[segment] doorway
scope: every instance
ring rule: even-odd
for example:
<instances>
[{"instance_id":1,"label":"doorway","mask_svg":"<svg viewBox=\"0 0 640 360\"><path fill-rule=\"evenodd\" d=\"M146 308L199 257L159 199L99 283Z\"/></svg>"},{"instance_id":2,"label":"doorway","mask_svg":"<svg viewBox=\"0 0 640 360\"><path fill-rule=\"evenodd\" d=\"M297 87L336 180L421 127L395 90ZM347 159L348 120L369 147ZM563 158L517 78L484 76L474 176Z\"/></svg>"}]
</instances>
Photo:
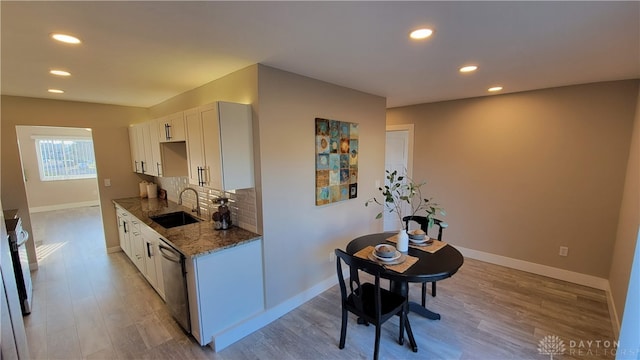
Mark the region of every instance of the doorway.
<instances>
[{"instance_id":1,"label":"doorway","mask_svg":"<svg viewBox=\"0 0 640 360\"><path fill-rule=\"evenodd\" d=\"M16 126L16 131L28 208L31 221L32 241L27 242L29 259L32 270L37 269L38 260L41 256L43 240L58 230L51 227L56 223L50 220L66 210L100 206L97 172L93 147L92 129L78 128L35 126Z\"/></svg>"},{"instance_id":2,"label":"doorway","mask_svg":"<svg viewBox=\"0 0 640 360\"><path fill-rule=\"evenodd\" d=\"M385 165L385 169L391 172L396 171L400 174L406 173L410 177L412 176L413 152L414 128L414 124L406 124L402 125L387 125L386 130ZM385 209L383 217L383 227L384 231L396 231L402 228L401 222L396 213L390 213L385 204ZM385 173L385 184L388 184Z\"/></svg>"}]
</instances>

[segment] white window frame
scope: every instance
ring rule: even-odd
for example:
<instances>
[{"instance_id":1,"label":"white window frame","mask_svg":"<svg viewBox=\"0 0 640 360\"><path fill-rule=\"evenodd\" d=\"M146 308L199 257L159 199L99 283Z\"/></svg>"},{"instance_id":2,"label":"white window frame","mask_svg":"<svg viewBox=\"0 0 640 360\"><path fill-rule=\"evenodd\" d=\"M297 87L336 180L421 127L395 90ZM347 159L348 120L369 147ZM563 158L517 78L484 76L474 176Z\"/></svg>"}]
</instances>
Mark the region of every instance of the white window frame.
<instances>
[{"instance_id":1,"label":"white window frame","mask_svg":"<svg viewBox=\"0 0 640 360\"><path fill-rule=\"evenodd\" d=\"M93 140L91 137L69 136L58 136L52 135L50 136L32 136L36 148L39 176L41 181L60 181L97 178L97 172L95 168L93 173L75 174L64 166L65 174L53 175L47 175L44 166L40 143L43 141L57 141L61 142L74 141L86 141L90 142L95 164L95 152L93 149ZM70 160L63 159L62 161L65 162Z\"/></svg>"}]
</instances>

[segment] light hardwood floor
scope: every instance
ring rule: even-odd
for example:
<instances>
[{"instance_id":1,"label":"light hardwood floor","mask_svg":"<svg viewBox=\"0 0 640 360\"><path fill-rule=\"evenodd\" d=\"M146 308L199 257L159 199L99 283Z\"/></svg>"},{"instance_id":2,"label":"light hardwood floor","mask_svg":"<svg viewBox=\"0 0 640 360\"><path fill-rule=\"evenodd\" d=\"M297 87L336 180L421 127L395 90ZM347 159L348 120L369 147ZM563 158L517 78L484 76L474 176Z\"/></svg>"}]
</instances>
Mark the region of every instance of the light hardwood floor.
<instances>
[{"instance_id":1,"label":"light hardwood floor","mask_svg":"<svg viewBox=\"0 0 640 360\"><path fill-rule=\"evenodd\" d=\"M31 356L35 359L337 359L368 359L373 355L374 328L356 325L355 318L350 317L345 350L338 349L340 322L339 289L335 286L272 323L218 353L207 347L203 348L183 333L167 312L162 301L123 253L106 254L99 208L93 207L32 214L35 237L43 242L37 249L40 269L32 273L34 285L34 310L25 320ZM549 355L540 354L538 348L542 339L549 335L558 335L566 347L563 355L554 355L555 359L591 359L612 358L613 335L605 295L602 291L465 258L465 264L455 276L439 283L437 298L428 298L428 307L442 314L442 321L431 321L412 314L410 320L419 348L419 353L412 353L407 345L401 346L395 341L398 323L397 318L385 323L382 333L380 359L547 359ZM412 300L419 301L420 290L417 285L410 288Z\"/></svg>"}]
</instances>

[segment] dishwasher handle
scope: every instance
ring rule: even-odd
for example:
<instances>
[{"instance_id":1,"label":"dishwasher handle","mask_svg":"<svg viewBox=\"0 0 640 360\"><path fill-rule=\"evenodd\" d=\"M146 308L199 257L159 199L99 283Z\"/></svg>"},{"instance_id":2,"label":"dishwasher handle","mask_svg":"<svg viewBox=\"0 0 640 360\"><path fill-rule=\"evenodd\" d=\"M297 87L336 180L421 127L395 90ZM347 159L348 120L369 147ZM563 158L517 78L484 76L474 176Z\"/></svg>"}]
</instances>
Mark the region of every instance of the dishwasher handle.
<instances>
[{"instance_id":1,"label":"dishwasher handle","mask_svg":"<svg viewBox=\"0 0 640 360\"><path fill-rule=\"evenodd\" d=\"M159 244L159 250L163 258L176 263L182 263L181 259L182 260L180 255L176 255L175 251L172 248L164 246L161 244Z\"/></svg>"}]
</instances>

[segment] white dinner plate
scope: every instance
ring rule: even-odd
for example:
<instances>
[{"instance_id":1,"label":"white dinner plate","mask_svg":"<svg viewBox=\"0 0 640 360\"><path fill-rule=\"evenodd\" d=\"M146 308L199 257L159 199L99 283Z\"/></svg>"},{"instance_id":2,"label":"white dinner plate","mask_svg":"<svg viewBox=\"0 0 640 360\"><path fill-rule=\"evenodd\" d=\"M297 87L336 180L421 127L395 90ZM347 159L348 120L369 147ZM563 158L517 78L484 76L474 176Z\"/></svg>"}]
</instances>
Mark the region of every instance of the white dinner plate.
<instances>
[{"instance_id":1,"label":"white dinner plate","mask_svg":"<svg viewBox=\"0 0 640 360\"><path fill-rule=\"evenodd\" d=\"M400 257L395 260L380 260L380 258L376 256L375 256L373 252L370 252L368 256L369 259L382 265L393 265L400 264L406 261L407 257L405 254L401 254Z\"/></svg>"},{"instance_id":2,"label":"white dinner plate","mask_svg":"<svg viewBox=\"0 0 640 360\"><path fill-rule=\"evenodd\" d=\"M373 252L371 253L377 260L385 262L391 262L396 260L399 259L402 254L398 251L396 249L394 256L387 258L376 255L375 251L371 251Z\"/></svg>"},{"instance_id":3,"label":"white dinner plate","mask_svg":"<svg viewBox=\"0 0 640 360\"><path fill-rule=\"evenodd\" d=\"M418 243L411 243L411 245L419 247L425 247L430 246L434 244L434 240L432 239L429 240L429 241Z\"/></svg>"}]
</instances>

